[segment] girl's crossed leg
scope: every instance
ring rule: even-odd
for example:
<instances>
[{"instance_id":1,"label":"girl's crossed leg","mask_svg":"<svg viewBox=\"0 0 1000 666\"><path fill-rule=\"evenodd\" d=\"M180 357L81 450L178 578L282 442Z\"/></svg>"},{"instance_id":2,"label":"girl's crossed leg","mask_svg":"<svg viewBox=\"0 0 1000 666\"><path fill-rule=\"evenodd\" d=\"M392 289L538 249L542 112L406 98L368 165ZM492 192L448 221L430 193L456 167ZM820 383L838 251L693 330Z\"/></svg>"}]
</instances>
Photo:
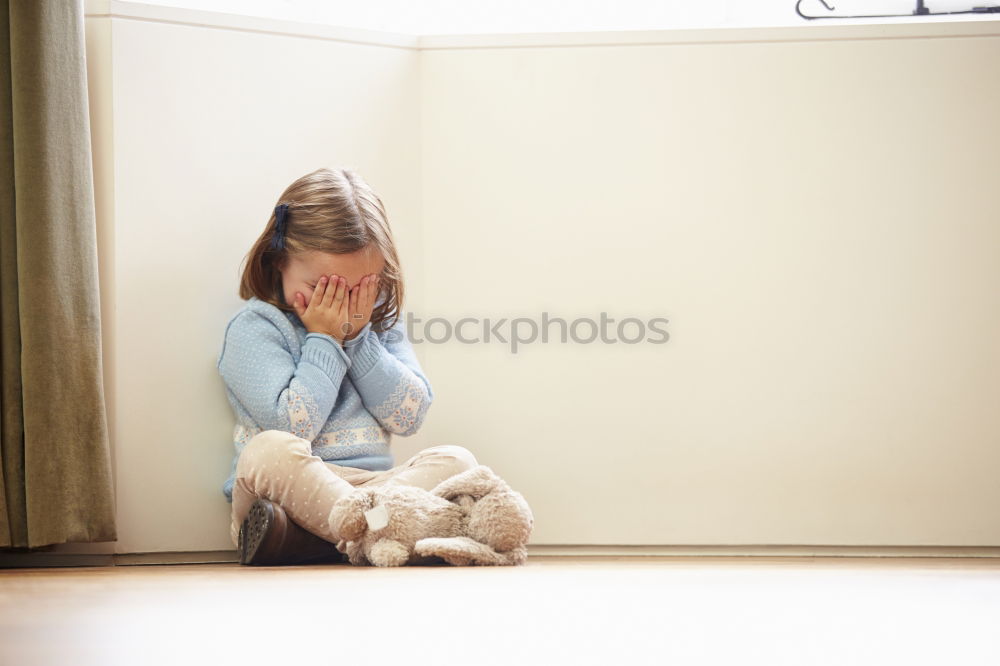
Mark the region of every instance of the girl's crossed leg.
<instances>
[{"instance_id":1,"label":"girl's crossed leg","mask_svg":"<svg viewBox=\"0 0 1000 666\"><path fill-rule=\"evenodd\" d=\"M237 545L240 526L256 497L266 498L278 504L295 523L312 533L334 544L339 541L339 536L333 533L329 525L329 512L336 501L360 487L384 484L410 485L430 490L442 481L479 464L473 454L465 448L457 445L443 445L426 448L399 465L388 470L372 471L328 463L311 453L311 442L285 431L267 430L258 434L246 444L238 459L232 495L232 519L230 531L233 544Z\"/></svg>"}]
</instances>

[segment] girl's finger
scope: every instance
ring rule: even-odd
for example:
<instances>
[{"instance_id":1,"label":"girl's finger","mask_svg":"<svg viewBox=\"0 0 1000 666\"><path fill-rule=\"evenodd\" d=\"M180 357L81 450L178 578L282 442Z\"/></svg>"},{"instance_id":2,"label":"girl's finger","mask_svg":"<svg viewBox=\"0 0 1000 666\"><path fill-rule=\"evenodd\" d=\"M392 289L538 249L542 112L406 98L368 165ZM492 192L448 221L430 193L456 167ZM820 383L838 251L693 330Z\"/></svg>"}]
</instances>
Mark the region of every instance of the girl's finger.
<instances>
[{"instance_id":1,"label":"girl's finger","mask_svg":"<svg viewBox=\"0 0 1000 666\"><path fill-rule=\"evenodd\" d=\"M332 285L330 290L333 296L330 305L331 308L335 314L337 319L343 320L344 316L344 301L343 297L344 285L343 278L339 276L336 286Z\"/></svg>"},{"instance_id":2,"label":"girl's finger","mask_svg":"<svg viewBox=\"0 0 1000 666\"><path fill-rule=\"evenodd\" d=\"M352 301L352 320L354 319L353 314L363 314L366 299L368 291L367 280L369 279L367 276L362 278L358 285L355 288L356 294L352 294L354 297Z\"/></svg>"},{"instance_id":3,"label":"girl's finger","mask_svg":"<svg viewBox=\"0 0 1000 666\"><path fill-rule=\"evenodd\" d=\"M315 307L321 303L326 289L326 276L320 278L313 292L312 297L310 302L310 306Z\"/></svg>"},{"instance_id":4,"label":"girl's finger","mask_svg":"<svg viewBox=\"0 0 1000 666\"><path fill-rule=\"evenodd\" d=\"M375 288L375 276L371 276L366 284L361 301L361 307L363 312L370 314L374 300Z\"/></svg>"},{"instance_id":5,"label":"girl's finger","mask_svg":"<svg viewBox=\"0 0 1000 666\"><path fill-rule=\"evenodd\" d=\"M358 311L359 293L361 289L360 285L352 289L351 288L349 299L349 313L352 319L354 314Z\"/></svg>"},{"instance_id":6,"label":"girl's finger","mask_svg":"<svg viewBox=\"0 0 1000 666\"><path fill-rule=\"evenodd\" d=\"M323 299L323 303L324 307L331 307L339 284L339 277L335 275L330 275L330 281L327 286L326 292Z\"/></svg>"},{"instance_id":7,"label":"girl's finger","mask_svg":"<svg viewBox=\"0 0 1000 666\"><path fill-rule=\"evenodd\" d=\"M346 284L346 279L341 278L343 281L339 283L333 305L332 307L337 314L337 319L344 320L348 318L347 312L349 300L345 298Z\"/></svg>"},{"instance_id":8,"label":"girl's finger","mask_svg":"<svg viewBox=\"0 0 1000 666\"><path fill-rule=\"evenodd\" d=\"M346 278L341 277L338 281L337 289L335 295L335 299L338 301L343 301L345 297L347 290L346 282Z\"/></svg>"}]
</instances>

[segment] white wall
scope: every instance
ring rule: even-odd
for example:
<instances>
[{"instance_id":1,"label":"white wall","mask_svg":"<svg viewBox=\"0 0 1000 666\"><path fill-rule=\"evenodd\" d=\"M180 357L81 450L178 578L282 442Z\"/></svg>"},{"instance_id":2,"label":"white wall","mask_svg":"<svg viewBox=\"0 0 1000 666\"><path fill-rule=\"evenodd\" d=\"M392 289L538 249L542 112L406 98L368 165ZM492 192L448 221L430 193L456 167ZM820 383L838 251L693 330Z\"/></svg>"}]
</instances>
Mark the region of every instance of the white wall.
<instances>
[{"instance_id":1,"label":"white wall","mask_svg":"<svg viewBox=\"0 0 1000 666\"><path fill-rule=\"evenodd\" d=\"M997 411L1000 319L993 286L1000 278L1000 205L993 193L1000 160L1000 90L990 69L1000 53L1000 36L985 23L914 26L640 33L603 44L598 36L409 38L116 3L116 17L88 17L97 177L107 366L122 552L228 549L228 506L218 489L229 470L232 415L214 366L225 322L238 307L237 268L284 185L320 165L356 165L384 198L398 237L416 315L491 317L667 317L671 339L666 345L529 344L513 355L501 344L416 344L438 398L418 436L393 439L397 462L434 443L463 443L526 495L537 516L532 544L751 544L1000 545Z\"/></svg>"},{"instance_id":2,"label":"white wall","mask_svg":"<svg viewBox=\"0 0 1000 666\"><path fill-rule=\"evenodd\" d=\"M541 510L536 543L690 544L1000 545L1000 410L1000 306L1000 200L996 196L1000 159L1000 82L995 75L1000 36L872 38L791 41L791 31L761 31L757 41L542 47L534 40L527 46L424 48L421 61L424 245L428 310L454 320L467 315L542 317L668 317L671 339L666 345L532 344L514 356L489 345L436 345L427 349L450 437L464 437L512 476ZM468 390L467 368L488 379L483 390Z\"/></svg>"},{"instance_id":3,"label":"white wall","mask_svg":"<svg viewBox=\"0 0 1000 666\"><path fill-rule=\"evenodd\" d=\"M89 62L91 77L109 79L94 107L95 151L114 168L99 170L102 294L119 531L118 552L232 549L226 533L230 508L221 491L232 456L233 416L215 366L226 322L243 305L237 294L240 262L265 225L280 192L296 178L322 166L353 166L379 191L389 212L411 291L407 306L419 308L421 289L419 209L420 188L417 51L405 46L370 45L151 19L91 15L87 20L88 46L96 52L110 48L111 60ZM420 434L395 446L397 457L423 440Z\"/></svg>"}]
</instances>

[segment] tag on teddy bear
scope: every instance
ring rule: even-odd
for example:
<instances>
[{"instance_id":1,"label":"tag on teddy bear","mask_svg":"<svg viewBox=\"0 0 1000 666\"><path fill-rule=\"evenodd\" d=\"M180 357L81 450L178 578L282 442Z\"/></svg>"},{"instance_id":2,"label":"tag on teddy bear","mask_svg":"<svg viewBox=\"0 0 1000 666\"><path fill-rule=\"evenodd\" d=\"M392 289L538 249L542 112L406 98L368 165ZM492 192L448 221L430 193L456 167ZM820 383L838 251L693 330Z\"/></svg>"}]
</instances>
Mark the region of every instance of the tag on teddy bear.
<instances>
[{"instance_id":1,"label":"tag on teddy bear","mask_svg":"<svg viewBox=\"0 0 1000 666\"><path fill-rule=\"evenodd\" d=\"M370 530L375 531L382 529L388 525L388 511L385 505L380 504L365 512L364 515Z\"/></svg>"}]
</instances>

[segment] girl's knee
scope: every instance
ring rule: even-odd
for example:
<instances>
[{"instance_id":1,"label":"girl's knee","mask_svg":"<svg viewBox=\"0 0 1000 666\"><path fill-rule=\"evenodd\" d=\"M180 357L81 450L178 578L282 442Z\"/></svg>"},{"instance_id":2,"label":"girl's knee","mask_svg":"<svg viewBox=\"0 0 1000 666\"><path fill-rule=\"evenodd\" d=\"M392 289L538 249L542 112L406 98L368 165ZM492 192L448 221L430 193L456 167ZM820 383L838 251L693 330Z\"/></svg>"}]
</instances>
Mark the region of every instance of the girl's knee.
<instances>
[{"instance_id":1,"label":"girl's knee","mask_svg":"<svg viewBox=\"0 0 1000 666\"><path fill-rule=\"evenodd\" d=\"M441 445L430 448L434 455L448 461L453 468L453 474L457 474L479 465L479 463L473 453L463 446L457 445Z\"/></svg>"},{"instance_id":2,"label":"girl's knee","mask_svg":"<svg viewBox=\"0 0 1000 666\"><path fill-rule=\"evenodd\" d=\"M311 444L306 440L286 431L274 430L266 430L259 433L249 440L242 450L237 465L237 476L243 476L240 472L245 470L285 459L291 452L300 452L311 453Z\"/></svg>"}]
</instances>

